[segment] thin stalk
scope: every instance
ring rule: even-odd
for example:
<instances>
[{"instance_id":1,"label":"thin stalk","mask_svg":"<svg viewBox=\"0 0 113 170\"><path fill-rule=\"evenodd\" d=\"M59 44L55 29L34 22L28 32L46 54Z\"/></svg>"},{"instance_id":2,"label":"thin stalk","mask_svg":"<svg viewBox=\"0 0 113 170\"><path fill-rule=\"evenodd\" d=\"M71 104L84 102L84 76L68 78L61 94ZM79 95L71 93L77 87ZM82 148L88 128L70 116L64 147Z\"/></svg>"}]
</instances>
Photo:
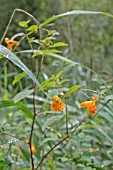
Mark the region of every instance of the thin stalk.
<instances>
[{"instance_id":1,"label":"thin stalk","mask_svg":"<svg viewBox=\"0 0 113 170\"><path fill-rule=\"evenodd\" d=\"M36 112L33 117L33 119L31 129L29 141L30 150L31 162L32 166L32 170L34 170L34 162L33 158L32 145L32 138L34 127L35 120L36 114Z\"/></svg>"},{"instance_id":2,"label":"thin stalk","mask_svg":"<svg viewBox=\"0 0 113 170\"><path fill-rule=\"evenodd\" d=\"M36 24L39 28L40 24L36 18L34 16L27 12L21 9L15 9L12 14L7 26L1 39L0 43L1 45L5 37L10 26L15 14L17 11L20 12L21 12L27 15L31 18L32 18L32 19Z\"/></svg>"},{"instance_id":3,"label":"thin stalk","mask_svg":"<svg viewBox=\"0 0 113 170\"><path fill-rule=\"evenodd\" d=\"M23 139L17 137L13 135L6 132L4 132L0 131L0 133L4 134L5 135L10 136L18 140L27 144L30 144L28 142Z\"/></svg>"},{"instance_id":4,"label":"thin stalk","mask_svg":"<svg viewBox=\"0 0 113 170\"><path fill-rule=\"evenodd\" d=\"M44 160L55 148L66 140L69 136L70 135L67 136L60 141L51 148L42 158L35 170L37 170L41 165Z\"/></svg>"},{"instance_id":5,"label":"thin stalk","mask_svg":"<svg viewBox=\"0 0 113 170\"><path fill-rule=\"evenodd\" d=\"M89 116L85 116L81 121L71 132L72 135L78 128L88 117Z\"/></svg>"},{"instance_id":6,"label":"thin stalk","mask_svg":"<svg viewBox=\"0 0 113 170\"><path fill-rule=\"evenodd\" d=\"M33 114L34 114L32 123L31 128L29 140L30 151L30 155L31 159L32 170L34 170L34 162L32 148L32 139L34 127L36 115L36 107L35 92L35 87L36 87L34 82L32 80L32 88L34 89L33 96ZM29 40L29 38L27 34L27 31L26 33L26 37L28 41L33 54L34 54L34 52L32 44ZM31 62L32 64L31 69L33 73L34 70L34 59L32 56L32 61Z\"/></svg>"}]
</instances>

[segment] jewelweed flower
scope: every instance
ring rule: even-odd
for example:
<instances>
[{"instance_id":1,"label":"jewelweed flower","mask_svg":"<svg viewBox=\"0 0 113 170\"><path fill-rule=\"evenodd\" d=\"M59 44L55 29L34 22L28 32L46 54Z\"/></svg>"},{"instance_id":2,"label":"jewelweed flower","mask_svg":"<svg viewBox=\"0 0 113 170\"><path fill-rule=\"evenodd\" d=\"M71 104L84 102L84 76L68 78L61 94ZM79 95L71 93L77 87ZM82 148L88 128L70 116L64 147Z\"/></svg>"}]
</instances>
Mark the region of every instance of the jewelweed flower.
<instances>
[{"instance_id":1,"label":"jewelweed flower","mask_svg":"<svg viewBox=\"0 0 113 170\"><path fill-rule=\"evenodd\" d=\"M31 149L33 153L36 153L37 151L34 145L32 143ZM28 148L28 152L30 153L30 148Z\"/></svg>"},{"instance_id":2,"label":"jewelweed flower","mask_svg":"<svg viewBox=\"0 0 113 170\"><path fill-rule=\"evenodd\" d=\"M61 99L57 96L55 96L52 98L53 102L50 106L51 110L55 112L60 111L62 111L63 110L65 105L64 104Z\"/></svg>"},{"instance_id":3,"label":"jewelweed flower","mask_svg":"<svg viewBox=\"0 0 113 170\"><path fill-rule=\"evenodd\" d=\"M91 115L95 115L96 113L96 105L95 105L98 100L97 97L93 97L91 101L86 101L81 103L80 106L80 107L84 108L88 108L88 110Z\"/></svg>"},{"instance_id":4,"label":"jewelweed flower","mask_svg":"<svg viewBox=\"0 0 113 170\"><path fill-rule=\"evenodd\" d=\"M11 51L12 51L12 47L16 45L19 45L19 42L12 40L8 38L5 38L5 41L7 45L7 48Z\"/></svg>"},{"instance_id":5,"label":"jewelweed flower","mask_svg":"<svg viewBox=\"0 0 113 170\"><path fill-rule=\"evenodd\" d=\"M93 153L94 152L94 148L89 148L89 152Z\"/></svg>"}]
</instances>

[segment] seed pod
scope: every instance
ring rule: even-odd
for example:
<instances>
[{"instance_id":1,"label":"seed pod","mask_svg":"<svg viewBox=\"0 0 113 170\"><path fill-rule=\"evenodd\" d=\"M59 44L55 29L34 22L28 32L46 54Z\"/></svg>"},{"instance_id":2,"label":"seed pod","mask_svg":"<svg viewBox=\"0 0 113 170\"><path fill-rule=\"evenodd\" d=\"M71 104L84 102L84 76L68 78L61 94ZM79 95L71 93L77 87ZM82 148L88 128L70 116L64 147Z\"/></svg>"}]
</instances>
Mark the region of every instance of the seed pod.
<instances>
[{"instance_id":1,"label":"seed pod","mask_svg":"<svg viewBox=\"0 0 113 170\"><path fill-rule=\"evenodd\" d=\"M59 139L62 138L62 134L61 133L57 133L57 136Z\"/></svg>"}]
</instances>

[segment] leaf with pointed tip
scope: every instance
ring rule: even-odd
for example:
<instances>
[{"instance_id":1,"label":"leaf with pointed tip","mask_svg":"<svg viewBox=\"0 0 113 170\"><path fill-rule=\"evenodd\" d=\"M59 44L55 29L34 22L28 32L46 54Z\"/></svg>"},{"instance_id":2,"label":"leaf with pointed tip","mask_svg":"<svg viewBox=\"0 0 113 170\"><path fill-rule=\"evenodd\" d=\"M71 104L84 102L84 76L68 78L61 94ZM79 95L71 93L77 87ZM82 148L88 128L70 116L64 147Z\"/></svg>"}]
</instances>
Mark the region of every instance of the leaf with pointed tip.
<instances>
[{"instance_id":1,"label":"leaf with pointed tip","mask_svg":"<svg viewBox=\"0 0 113 170\"><path fill-rule=\"evenodd\" d=\"M74 11L69 11L55 16L51 17L41 24L40 26L43 27L46 25L59 18L62 17L73 15L87 15L85 14L92 15L98 15L96 14L104 15L110 17L112 17L113 19L113 15L105 12L90 11L80 10L72 10Z\"/></svg>"},{"instance_id":2,"label":"leaf with pointed tip","mask_svg":"<svg viewBox=\"0 0 113 170\"><path fill-rule=\"evenodd\" d=\"M30 90L26 89L22 91L17 94L14 98L14 103L18 103L17 102L23 99L32 93L33 93L34 89Z\"/></svg>"},{"instance_id":3,"label":"leaf with pointed tip","mask_svg":"<svg viewBox=\"0 0 113 170\"><path fill-rule=\"evenodd\" d=\"M17 83L24 77L27 75L25 74L27 73L23 72L19 74L14 78L14 79L12 83L13 86Z\"/></svg>"},{"instance_id":4,"label":"leaf with pointed tip","mask_svg":"<svg viewBox=\"0 0 113 170\"><path fill-rule=\"evenodd\" d=\"M63 73L65 71L63 70L59 72L55 77L55 79L59 78Z\"/></svg>"},{"instance_id":5,"label":"leaf with pointed tip","mask_svg":"<svg viewBox=\"0 0 113 170\"><path fill-rule=\"evenodd\" d=\"M71 87L66 93L68 95L69 95L77 90L84 85L75 85Z\"/></svg>"}]
</instances>

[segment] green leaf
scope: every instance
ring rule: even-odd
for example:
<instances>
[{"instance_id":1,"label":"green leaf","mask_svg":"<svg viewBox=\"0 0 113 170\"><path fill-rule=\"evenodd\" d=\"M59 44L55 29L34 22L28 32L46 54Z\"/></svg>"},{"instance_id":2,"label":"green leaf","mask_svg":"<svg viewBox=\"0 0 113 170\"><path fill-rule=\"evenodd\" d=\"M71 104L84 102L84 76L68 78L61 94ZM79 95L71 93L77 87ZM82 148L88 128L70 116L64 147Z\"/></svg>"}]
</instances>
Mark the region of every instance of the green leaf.
<instances>
[{"instance_id":1,"label":"green leaf","mask_svg":"<svg viewBox=\"0 0 113 170\"><path fill-rule=\"evenodd\" d=\"M19 22L19 26L23 27L27 27L29 22L31 21L29 20L27 21L23 21Z\"/></svg>"},{"instance_id":2,"label":"green leaf","mask_svg":"<svg viewBox=\"0 0 113 170\"><path fill-rule=\"evenodd\" d=\"M78 130L88 129L93 128L97 125L94 124L86 124L88 125L83 125L78 128Z\"/></svg>"},{"instance_id":3,"label":"green leaf","mask_svg":"<svg viewBox=\"0 0 113 170\"><path fill-rule=\"evenodd\" d=\"M55 79L59 78L63 73L65 71L63 70L59 72L55 77Z\"/></svg>"},{"instance_id":4,"label":"green leaf","mask_svg":"<svg viewBox=\"0 0 113 170\"><path fill-rule=\"evenodd\" d=\"M33 25L27 28L28 31L36 32L38 30L38 26L37 25Z\"/></svg>"},{"instance_id":5,"label":"green leaf","mask_svg":"<svg viewBox=\"0 0 113 170\"><path fill-rule=\"evenodd\" d=\"M64 46L68 46L68 44L62 42L58 42L56 43L55 43L51 46L49 47L59 47Z\"/></svg>"},{"instance_id":6,"label":"green leaf","mask_svg":"<svg viewBox=\"0 0 113 170\"><path fill-rule=\"evenodd\" d=\"M4 58L4 57L1 53L0 55L0 59Z\"/></svg>"},{"instance_id":7,"label":"green leaf","mask_svg":"<svg viewBox=\"0 0 113 170\"><path fill-rule=\"evenodd\" d=\"M107 13L104 13L92 11L88 11L78 10L73 10L75 11L71 11L64 13L51 17L41 24L39 25L42 27L43 27L48 24L60 17L62 17L72 15L85 14L102 14L107 15Z\"/></svg>"},{"instance_id":8,"label":"green leaf","mask_svg":"<svg viewBox=\"0 0 113 170\"><path fill-rule=\"evenodd\" d=\"M83 86L84 85L75 85L71 87L66 93L66 95L69 95L77 90Z\"/></svg>"},{"instance_id":9,"label":"green leaf","mask_svg":"<svg viewBox=\"0 0 113 170\"><path fill-rule=\"evenodd\" d=\"M60 59L63 61L65 61L69 63L75 64L79 64L81 63L75 62L73 61L58 54L53 53L51 52L47 52L46 54L47 56L51 56L55 58Z\"/></svg>"},{"instance_id":10,"label":"green leaf","mask_svg":"<svg viewBox=\"0 0 113 170\"><path fill-rule=\"evenodd\" d=\"M61 17L72 15L77 15L80 14L78 15L82 14L84 15L85 14L101 14L101 12L92 11L78 10L72 10L74 11L70 11L57 15L58 18Z\"/></svg>"},{"instance_id":11,"label":"green leaf","mask_svg":"<svg viewBox=\"0 0 113 170\"><path fill-rule=\"evenodd\" d=\"M72 10L74 11L69 11L55 16L51 17L41 24L40 26L43 27L48 24L57 19L61 17L63 17L71 15L79 15L83 14L81 15L90 14L88 15L92 14L90 15L94 14L92 15L99 14L104 15L110 17L112 17L113 19L113 15L108 13L102 12L92 11L78 10Z\"/></svg>"},{"instance_id":12,"label":"green leaf","mask_svg":"<svg viewBox=\"0 0 113 170\"><path fill-rule=\"evenodd\" d=\"M55 81L49 81L51 82L48 81L43 84L42 85L39 89L39 91L44 89L45 88L49 87L56 84Z\"/></svg>"},{"instance_id":13,"label":"green leaf","mask_svg":"<svg viewBox=\"0 0 113 170\"><path fill-rule=\"evenodd\" d=\"M55 16L51 17L41 24L40 23L40 27L43 27L53 21L57 19L58 17L59 16Z\"/></svg>"},{"instance_id":14,"label":"green leaf","mask_svg":"<svg viewBox=\"0 0 113 170\"><path fill-rule=\"evenodd\" d=\"M59 116L55 116L51 118L47 119L47 120L44 124L42 128L43 130L48 127L51 126L51 125L56 123L64 117L66 115L57 115Z\"/></svg>"},{"instance_id":15,"label":"green leaf","mask_svg":"<svg viewBox=\"0 0 113 170\"><path fill-rule=\"evenodd\" d=\"M47 55L45 54L49 52L56 53L61 53L61 51L54 49L51 50L52 49L47 50L40 50L32 56L35 57L39 55L44 55L42 54Z\"/></svg>"},{"instance_id":16,"label":"green leaf","mask_svg":"<svg viewBox=\"0 0 113 170\"><path fill-rule=\"evenodd\" d=\"M18 103L17 102L23 99L32 93L33 93L34 90L32 89L33 90L28 90L26 89L16 95L14 98L14 103Z\"/></svg>"},{"instance_id":17,"label":"green leaf","mask_svg":"<svg viewBox=\"0 0 113 170\"><path fill-rule=\"evenodd\" d=\"M24 77L27 75L25 74L27 73L23 72L19 74L14 78L14 79L12 83L13 86L18 82Z\"/></svg>"},{"instance_id":18,"label":"green leaf","mask_svg":"<svg viewBox=\"0 0 113 170\"><path fill-rule=\"evenodd\" d=\"M46 138L40 143L39 147L46 143L46 142L50 141L54 141L58 138Z\"/></svg>"},{"instance_id":19,"label":"green leaf","mask_svg":"<svg viewBox=\"0 0 113 170\"><path fill-rule=\"evenodd\" d=\"M47 57L48 56L51 56L55 58L59 59L63 61L65 61L72 64L82 65L80 63L73 61L58 54L57 54L50 52L46 52ZM25 50L24 51L20 51L17 53L32 53L32 50ZM35 50L33 51L36 53L39 51Z\"/></svg>"}]
</instances>

